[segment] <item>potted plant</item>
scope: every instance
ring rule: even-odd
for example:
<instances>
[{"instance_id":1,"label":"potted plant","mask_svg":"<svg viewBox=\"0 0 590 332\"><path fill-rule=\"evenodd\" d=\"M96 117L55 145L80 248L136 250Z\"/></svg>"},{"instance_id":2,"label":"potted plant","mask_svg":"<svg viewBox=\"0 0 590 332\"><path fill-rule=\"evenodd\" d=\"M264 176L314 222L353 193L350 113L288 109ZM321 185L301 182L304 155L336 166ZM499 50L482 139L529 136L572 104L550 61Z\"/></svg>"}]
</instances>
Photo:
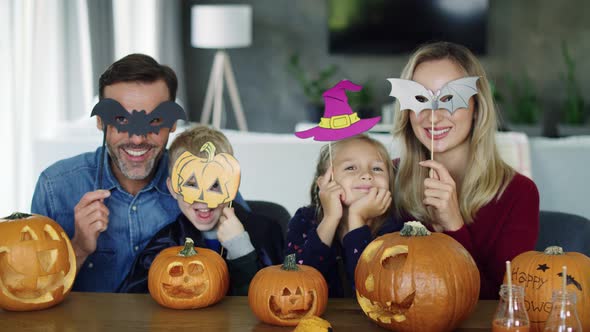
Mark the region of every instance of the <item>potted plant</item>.
<instances>
[{"instance_id":1,"label":"potted plant","mask_svg":"<svg viewBox=\"0 0 590 332\"><path fill-rule=\"evenodd\" d=\"M324 103L322 97L323 92L329 89L335 84L334 77L338 71L338 67L333 64L319 71L315 77L310 77L300 64L300 59L298 53L290 56L287 66L288 70L299 83L307 100L308 119L314 123L319 121L323 114L323 107Z\"/></svg>"},{"instance_id":2,"label":"potted plant","mask_svg":"<svg viewBox=\"0 0 590 332\"><path fill-rule=\"evenodd\" d=\"M319 71L316 77L310 77L303 68L300 63L299 55L295 54L289 58L287 69L299 83L307 100L308 120L314 122L318 122L323 115L324 109L324 101L321 95L333 86L339 81L334 78L339 72L339 68L335 65L331 65ZM369 118L381 115L375 104L373 82L370 80L362 84L363 88L357 92L348 92L347 95L350 107L357 112L360 118Z\"/></svg>"},{"instance_id":3,"label":"potted plant","mask_svg":"<svg viewBox=\"0 0 590 332\"><path fill-rule=\"evenodd\" d=\"M373 81L369 80L362 85L363 87L360 91L347 94L348 98L349 104L353 110L357 112L360 118L370 118L375 117L380 115L380 113L376 106L374 101L375 99L374 94Z\"/></svg>"},{"instance_id":4,"label":"potted plant","mask_svg":"<svg viewBox=\"0 0 590 332\"><path fill-rule=\"evenodd\" d=\"M530 136L540 136L542 131L539 121L541 110L540 103L531 80L527 74L524 72L520 79L514 79L509 76L507 80L510 93L510 102L506 101L500 93L494 87L494 97L496 101L504 105L504 114L507 116L508 122L507 130L523 132Z\"/></svg>"},{"instance_id":5,"label":"potted plant","mask_svg":"<svg viewBox=\"0 0 590 332\"><path fill-rule=\"evenodd\" d=\"M571 55L565 41L563 41L561 45L562 54L566 67L566 73L562 77L566 91L566 98L562 110L562 122L558 126L559 133L563 136L573 135L590 134L590 127L585 126L588 115L588 108L584 100L577 81L576 74L576 65L575 61Z\"/></svg>"}]
</instances>

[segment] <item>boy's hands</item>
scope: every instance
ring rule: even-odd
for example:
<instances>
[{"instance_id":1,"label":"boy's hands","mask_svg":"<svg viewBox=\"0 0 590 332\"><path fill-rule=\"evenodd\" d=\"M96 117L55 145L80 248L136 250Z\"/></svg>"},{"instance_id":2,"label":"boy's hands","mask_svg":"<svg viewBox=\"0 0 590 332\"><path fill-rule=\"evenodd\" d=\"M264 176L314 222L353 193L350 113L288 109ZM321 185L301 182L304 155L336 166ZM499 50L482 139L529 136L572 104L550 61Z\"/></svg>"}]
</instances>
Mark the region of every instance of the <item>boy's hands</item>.
<instances>
[{"instance_id":1,"label":"boy's hands","mask_svg":"<svg viewBox=\"0 0 590 332\"><path fill-rule=\"evenodd\" d=\"M218 223L217 232L217 236L219 241L223 243L227 241L244 232L245 230L241 222L236 216L233 208L224 207Z\"/></svg>"},{"instance_id":2,"label":"boy's hands","mask_svg":"<svg viewBox=\"0 0 590 332\"><path fill-rule=\"evenodd\" d=\"M106 190L96 190L98 191L89 192L85 194L74 208L75 230L72 240L72 246L76 255L78 268L82 265L86 258L91 254L95 252L97 244L97 240L101 232L106 231L109 221L109 211L104 203L104 199L110 196L110 191Z\"/></svg>"},{"instance_id":3,"label":"boy's hands","mask_svg":"<svg viewBox=\"0 0 590 332\"><path fill-rule=\"evenodd\" d=\"M372 187L367 194L351 204L349 208L348 223L348 231L364 226L368 220L381 215L385 213L391 204L392 198L390 191L386 188Z\"/></svg>"}]
</instances>

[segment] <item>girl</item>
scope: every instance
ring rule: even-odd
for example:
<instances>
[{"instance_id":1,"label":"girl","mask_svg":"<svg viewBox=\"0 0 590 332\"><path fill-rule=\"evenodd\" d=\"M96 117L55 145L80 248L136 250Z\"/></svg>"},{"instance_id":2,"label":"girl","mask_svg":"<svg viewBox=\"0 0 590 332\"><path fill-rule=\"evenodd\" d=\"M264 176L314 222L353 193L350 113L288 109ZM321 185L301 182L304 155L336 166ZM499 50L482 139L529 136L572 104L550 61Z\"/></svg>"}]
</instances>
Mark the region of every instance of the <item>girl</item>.
<instances>
[{"instance_id":1,"label":"girl","mask_svg":"<svg viewBox=\"0 0 590 332\"><path fill-rule=\"evenodd\" d=\"M477 94L470 98L468 107L457 109L453 114L445 109L424 110L417 115L411 110L396 110L395 116L394 136L399 137L402 144L402 153L397 174L395 201L396 213L402 221L419 220L429 225L432 230L446 233L462 244L471 254L478 266L481 278L480 299L497 298L505 270L505 262L525 251L533 250L538 236L539 226L539 196L536 185L528 178L516 172L501 159L495 145L495 136L497 128L497 115L486 74L480 63L466 47L446 42L439 42L423 46L414 53L403 70L400 78L416 81L431 91L437 91L448 82L467 76L478 76ZM431 138L433 142L434 160L430 160Z\"/></svg>"},{"instance_id":2,"label":"girl","mask_svg":"<svg viewBox=\"0 0 590 332\"><path fill-rule=\"evenodd\" d=\"M377 235L395 231L401 228L390 219L391 195L394 181L393 168L389 155L381 143L363 134L332 143L332 168L330 168L330 153L327 145L322 148L311 188L311 205L299 209L289 223L287 235L287 253L296 253L298 263L313 266L321 272L328 283L330 297L340 297L352 294L350 285L354 285L354 271L359 257L366 246ZM347 274L341 272L343 264Z\"/></svg>"}]
</instances>

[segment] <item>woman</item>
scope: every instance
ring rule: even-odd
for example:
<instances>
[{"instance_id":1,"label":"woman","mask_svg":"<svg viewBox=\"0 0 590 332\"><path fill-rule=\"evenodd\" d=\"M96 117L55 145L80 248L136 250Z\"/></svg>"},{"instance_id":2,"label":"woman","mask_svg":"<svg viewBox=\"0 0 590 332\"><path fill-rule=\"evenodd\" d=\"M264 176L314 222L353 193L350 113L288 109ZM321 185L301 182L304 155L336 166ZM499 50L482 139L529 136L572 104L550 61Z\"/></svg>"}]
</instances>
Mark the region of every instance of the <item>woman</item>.
<instances>
[{"instance_id":1,"label":"woman","mask_svg":"<svg viewBox=\"0 0 590 332\"><path fill-rule=\"evenodd\" d=\"M397 215L403 220L419 220L428 225L431 230L446 233L462 244L471 254L478 266L481 278L480 299L496 298L505 272L505 261L510 260L522 252L534 249L539 230L539 195L535 184L529 179L515 171L502 160L496 148L497 115L486 74L476 57L466 47L446 42L438 42L423 46L414 53L402 72L401 78L416 81L431 91L437 92L449 82L466 77L477 77L477 93L470 98L467 107L450 111L446 109L427 110L398 110L395 114L394 135L400 138L402 146L402 154L396 175L394 200ZM438 96L440 103L456 96ZM429 160L432 148L434 160ZM414 96L420 101L425 96Z\"/></svg>"}]
</instances>

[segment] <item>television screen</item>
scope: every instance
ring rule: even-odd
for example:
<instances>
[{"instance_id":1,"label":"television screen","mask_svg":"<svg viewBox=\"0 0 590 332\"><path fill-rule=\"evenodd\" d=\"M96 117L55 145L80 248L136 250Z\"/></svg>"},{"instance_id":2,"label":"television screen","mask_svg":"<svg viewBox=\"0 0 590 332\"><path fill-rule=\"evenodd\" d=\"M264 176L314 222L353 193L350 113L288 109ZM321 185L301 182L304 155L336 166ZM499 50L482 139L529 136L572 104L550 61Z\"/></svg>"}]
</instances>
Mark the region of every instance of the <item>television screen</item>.
<instances>
[{"instance_id":1,"label":"television screen","mask_svg":"<svg viewBox=\"0 0 590 332\"><path fill-rule=\"evenodd\" d=\"M486 54L487 34L487 22L488 0L329 0L328 16L329 36L329 51L333 54L385 54L408 53L412 51L421 44L432 41L449 41L464 45L477 54Z\"/></svg>"}]
</instances>

